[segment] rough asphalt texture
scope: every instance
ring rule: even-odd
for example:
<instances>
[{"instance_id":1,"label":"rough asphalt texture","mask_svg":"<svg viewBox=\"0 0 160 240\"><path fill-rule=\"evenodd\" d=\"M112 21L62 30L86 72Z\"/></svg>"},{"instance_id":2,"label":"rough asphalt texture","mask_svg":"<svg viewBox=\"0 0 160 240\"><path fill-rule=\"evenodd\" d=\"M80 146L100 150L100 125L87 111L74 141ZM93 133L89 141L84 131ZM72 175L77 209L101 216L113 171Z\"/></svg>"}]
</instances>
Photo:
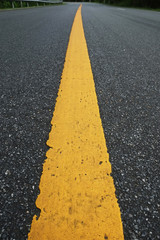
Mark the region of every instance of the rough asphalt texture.
<instances>
[{"instance_id":1,"label":"rough asphalt texture","mask_svg":"<svg viewBox=\"0 0 160 240\"><path fill-rule=\"evenodd\" d=\"M125 236L125 240L155 240L160 239L160 232L159 227L160 217L160 182L160 77L160 13L140 10L114 8L96 4L83 4L82 13L86 38L94 76L100 111L113 170L113 175L116 187L116 192L121 210ZM59 6L0 12L0 70L1 92L1 142L0 183L1 190L0 213L0 240L26 240L33 215L39 211L35 206L35 201L39 192L38 187L47 148L46 143L50 129L50 124L60 80L70 32L78 4L68 4L63 6Z\"/></svg>"},{"instance_id":2,"label":"rough asphalt texture","mask_svg":"<svg viewBox=\"0 0 160 240\"><path fill-rule=\"evenodd\" d=\"M118 200L121 210L125 236L125 240L156 240L160 239L160 13L156 12L130 9L123 9L95 4L97 5L85 5L82 10L85 33L87 41L98 98L101 116L112 167Z\"/></svg>"},{"instance_id":3,"label":"rough asphalt texture","mask_svg":"<svg viewBox=\"0 0 160 240\"><path fill-rule=\"evenodd\" d=\"M1 145L0 182L1 191L0 208L0 239L7 240L20 240L27 239L27 235L29 230L33 215L38 212L35 206L35 201L39 192L39 180L42 173L42 167L47 149L46 143L51 126L50 124L60 81L67 47L70 33L77 6L55 6L51 7L39 8L2 12L0 12L0 68L1 90L1 137L2 141Z\"/></svg>"}]
</instances>

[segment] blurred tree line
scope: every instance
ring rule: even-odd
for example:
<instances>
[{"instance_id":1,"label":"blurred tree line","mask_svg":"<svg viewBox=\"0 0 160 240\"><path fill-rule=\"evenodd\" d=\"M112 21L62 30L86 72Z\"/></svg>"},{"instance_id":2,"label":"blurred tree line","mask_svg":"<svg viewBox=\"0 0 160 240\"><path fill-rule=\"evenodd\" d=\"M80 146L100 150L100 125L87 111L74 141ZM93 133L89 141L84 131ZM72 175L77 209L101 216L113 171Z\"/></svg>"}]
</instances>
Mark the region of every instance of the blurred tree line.
<instances>
[{"instance_id":1,"label":"blurred tree line","mask_svg":"<svg viewBox=\"0 0 160 240\"><path fill-rule=\"evenodd\" d=\"M82 2L97 2L109 4L119 6L134 7L151 8L155 9L158 8L160 9L160 0L65 0L63 1ZM5 8L12 7L12 1L14 2L15 6L16 7L20 7L20 2L17 2L13 0L0 0L0 8ZM30 6L35 6L38 4L35 2L30 2ZM26 2L23 2L23 6L25 6L27 5L27 0L26 1ZM42 5L44 3L39 3L39 5Z\"/></svg>"},{"instance_id":2,"label":"blurred tree line","mask_svg":"<svg viewBox=\"0 0 160 240\"><path fill-rule=\"evenodd\" d=\"M6 8L12 8L12 2L14 3L14 7L17 8L31 6L29 7L36 6L43 6L44 4L45 3L40 3L40 1L37 5L37 2L33 2L35 1L31 2L29 0L29 5L27 5L27 0L25 1L20 2L20 0L19 1L11 0L0 0L0 7L1 9ZM45 5L53 5L51 4L46 2Z\"/></svg>"},{"instance_id":3,"label":"blurred tree line","mask_svg":"<svg viewBox=\"0 0 160 240\"><path fill-rule=\"evenodd\" d=\"M160 8L160 0L105 0L105 3L118 5L121 6L137 7L152 8ZM100 2L104 2L103 0L99 0Z\"/></svg>"},{"instance_id":4,"label":"blurred tree line","mask_svg":"<svg viewBox=\"0 0 160 240\"><path fill-rule=\"evenodd\" d=\"M160 8L160 0L63 0L66 1L71 2L69 1L76 2L97 2L109 4L114 5L120 6L133 7L151 8Z\"/></svg>"}]
</instances>

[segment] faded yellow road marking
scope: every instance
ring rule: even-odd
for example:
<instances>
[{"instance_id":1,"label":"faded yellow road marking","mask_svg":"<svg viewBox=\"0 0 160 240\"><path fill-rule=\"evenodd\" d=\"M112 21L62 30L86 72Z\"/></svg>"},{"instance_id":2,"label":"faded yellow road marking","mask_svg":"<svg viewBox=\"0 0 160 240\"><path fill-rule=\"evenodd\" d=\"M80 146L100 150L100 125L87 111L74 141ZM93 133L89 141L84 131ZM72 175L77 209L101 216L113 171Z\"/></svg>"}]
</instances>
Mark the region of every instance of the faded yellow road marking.
<instances>
[{"instance_id":1,"label":"faded yellow road marking","mask_svg":"<svg viewBox=\"0 0 160 240\"><path fill-rule=\"evenodd\" d=\"M115 189L112 177L110 176L111 168L108 155L98 106L93 77L84 34L81 15L81 6L76 14L71 33L63 72L58 96L52 121L52 128L47 143L50 148L46 155L47 157L43 167L43 172L40 183L40 194L36 202L37 207L42 211L38 220L34 216L28 240L91 240L114 239L119 240L124 239L120 211L115 194Z\"/></svg>"}]
</instances>

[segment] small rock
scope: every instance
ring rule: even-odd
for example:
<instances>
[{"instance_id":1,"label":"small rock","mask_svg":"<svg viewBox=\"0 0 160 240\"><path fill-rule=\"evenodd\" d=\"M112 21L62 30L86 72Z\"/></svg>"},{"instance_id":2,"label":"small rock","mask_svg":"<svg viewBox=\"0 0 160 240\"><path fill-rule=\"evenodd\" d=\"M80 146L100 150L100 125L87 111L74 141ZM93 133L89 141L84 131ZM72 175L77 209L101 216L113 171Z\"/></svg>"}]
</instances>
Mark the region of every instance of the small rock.
<instances>
[{"instance_id":1,"label":"small rock","mask_svg":"<svg viewBox=\"0 0 160 240\"><path fill-rule=\"evenodd\" d=\"M6 170L5 175L11 175L11 172L8 170Z\"/></svg>"}]
</instances>

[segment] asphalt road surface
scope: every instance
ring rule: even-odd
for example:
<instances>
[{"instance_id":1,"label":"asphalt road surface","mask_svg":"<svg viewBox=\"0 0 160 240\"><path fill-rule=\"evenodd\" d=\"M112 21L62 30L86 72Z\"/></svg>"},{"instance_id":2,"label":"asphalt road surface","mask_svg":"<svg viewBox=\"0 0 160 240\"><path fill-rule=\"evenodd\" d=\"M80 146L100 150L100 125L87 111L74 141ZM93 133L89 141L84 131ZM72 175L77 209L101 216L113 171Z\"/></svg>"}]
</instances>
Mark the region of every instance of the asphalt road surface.
<instances>
[{"instance_id":1,"label":"asphalt road surface","mask_svg":"<svg viewBox=\"0 0 160 240\"><path fill-rule=\"evenodd\" d=\"M116 189L116 193L121 210L125 240L156 240L160 239L160 140L160 13L156 12L106 6L97 4L83 4L82 13L84 28L91 62L102 121L111 162ZM50 123L53 113L70 33L75 14L79 4L68 4L61 6L57 6L0 12L0 70L1 92L1 106L0 111L1 137L0 184L1 190L0 213L0 240L22 240L27 238L33 215L39 213L35 206L35 201L39 192L38 187L47 148L46 143L51 127Z\"/></svg>"}]
</instances>

